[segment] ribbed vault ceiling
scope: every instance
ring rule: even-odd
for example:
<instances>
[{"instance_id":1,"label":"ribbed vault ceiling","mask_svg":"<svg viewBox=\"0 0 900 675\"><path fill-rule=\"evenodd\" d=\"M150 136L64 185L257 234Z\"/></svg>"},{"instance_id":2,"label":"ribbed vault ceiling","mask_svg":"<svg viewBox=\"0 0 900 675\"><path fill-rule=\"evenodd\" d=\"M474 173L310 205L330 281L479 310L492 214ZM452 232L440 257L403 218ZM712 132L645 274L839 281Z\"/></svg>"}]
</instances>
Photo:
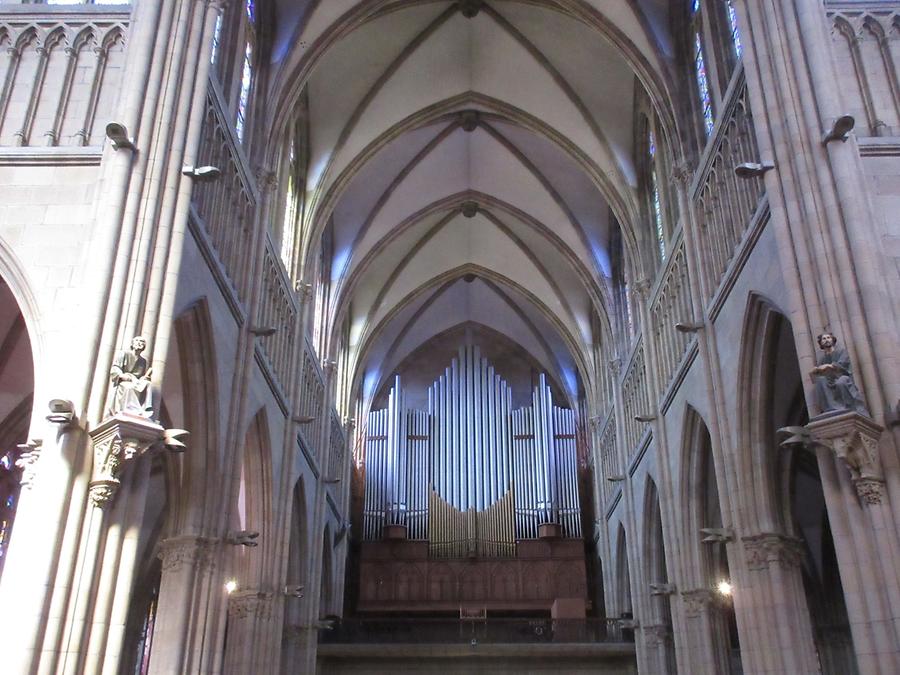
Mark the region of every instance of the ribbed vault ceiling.
<instances>
[{"instance_id":1,"label":"ribbed vault ceiling","mask_svg":"<svg viewBox=\"0 0 900 675\"><path fill-rule=\"evenodd\" d=\"M634 246L638 210L633 152L635 87L644 86L657 104L666 99L667 2L660 0L487 1L469 18L454 1L376 2L329 0L317 3L281 2L275 51L280 63L274 89L284 92L274 123L302 96L308 101L309 164L304 215L304 255L311 260L327 227L333 240L331 313L334 327L349 321L352 365L365 395L370 395L403 359L433 337L467 322L477 323L508 336L527 350L575 399L581 386L590 391L591 354L598 323L609 307L610 235L620 222L626 246Z\"/></svg>"}]
</instances>

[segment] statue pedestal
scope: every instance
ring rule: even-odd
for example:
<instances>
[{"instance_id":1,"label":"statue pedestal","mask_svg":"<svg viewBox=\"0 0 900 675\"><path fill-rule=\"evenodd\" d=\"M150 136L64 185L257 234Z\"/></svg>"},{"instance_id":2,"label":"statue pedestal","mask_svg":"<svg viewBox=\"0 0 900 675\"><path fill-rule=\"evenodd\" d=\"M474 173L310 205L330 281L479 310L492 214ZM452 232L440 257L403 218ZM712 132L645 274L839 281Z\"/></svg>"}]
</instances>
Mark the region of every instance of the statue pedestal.
<instances>
[{"instance_id":1,"label":"statue pedestal","mask_svg":"<svg viewBox=\"0 0 900 675\"><path fill-rule=\"evenodd\" d=\"M94 459L93 478L89 485L89 496L94 506L101 508L110 503L115 496L120 484L120 476L125 462L148 451L155 445L161 447L165 436L164 428L152 420L143 417L120 413L105 420L89 433L93 443Z\"/></svg>"},{"instance_id":2,"label":"statue pedestal","mask_svg":"<svg viewBox=\"0 0 900 675\"><path fill-rule=\"evenodd\" d=\"M878 441L884 429L869 417L853 411L835 413L827 413L813 418L806 427L814 444L829 448L850 470L853 482L859 496L866 504L881 504L884 490L884 481L878 448Z\"/></svg>"}]
</instances>

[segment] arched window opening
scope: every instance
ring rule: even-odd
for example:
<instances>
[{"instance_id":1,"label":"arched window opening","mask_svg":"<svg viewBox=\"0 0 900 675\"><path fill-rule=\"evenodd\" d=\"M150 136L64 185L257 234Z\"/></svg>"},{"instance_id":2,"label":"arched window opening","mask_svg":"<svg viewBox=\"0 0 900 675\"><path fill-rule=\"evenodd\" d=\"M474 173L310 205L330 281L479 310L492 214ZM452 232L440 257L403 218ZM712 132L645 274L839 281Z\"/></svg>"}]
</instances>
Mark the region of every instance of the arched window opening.
<instances>
[{"instance_id":1,"label":"arched window opening","mask_svg":"<svg viewBox=\"0 0 900 675\"><path fill-rule=\"evenodd\" d=\"M282 226L280 256L287 270L291 271L295 234L295 225L297 217L297 191L295 166L297 162L296 138L292 137L289 144L287 163L287 180L285 196L284 216Z\"/></svg>"},{"instance_id":2,"label":"arched window opening","mask_svg":"<svg viewBox=\"0 0 900 675\"><path fill-rule=\"evenodd\" d=\"M711 134L714 124L712 101L702 34L702 13L700 0L692 0L691 13L691 24L693 35L693 68L696 81L698 101L705 131L707 136Z\"/></svg>"},{"instance_id":3,"label":"arched window opening","mask_svg":"<svg viewBox=\"0 0 900 675\"><path fill-rule=\"evenodd\" d=\"M212 49L210 61L211 65L215 65L218 57L221 43L221 38L223 22L223 13L219 13L215 24L212 45Z\"/></svg>"},{"instance_id":4,"label":"arched window opening","mask_svg":"<svg viewBox=\"0 0 900 675\"><path fill-rule=\"evenodd\" d=\"M21 472L15 463L18 453L14 450L9 450L0 457L0 574L2 574L3 565L7 551L20 489Z\"/></svg>"}]
</instances>

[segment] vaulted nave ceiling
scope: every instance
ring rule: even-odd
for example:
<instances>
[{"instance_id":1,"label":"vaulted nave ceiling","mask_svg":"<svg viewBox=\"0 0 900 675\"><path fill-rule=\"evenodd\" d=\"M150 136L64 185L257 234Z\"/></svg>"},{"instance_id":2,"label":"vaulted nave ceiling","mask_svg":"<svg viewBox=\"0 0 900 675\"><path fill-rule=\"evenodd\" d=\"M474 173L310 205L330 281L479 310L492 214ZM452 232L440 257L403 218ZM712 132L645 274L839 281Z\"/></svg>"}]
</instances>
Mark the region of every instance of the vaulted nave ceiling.
<instances>
[{"instance_id":1,"label":"vaulted nave ceiling","mask_svg":"<svg viewBox=\"0 0 900 675\"><path fill-rule=\"evenodd\" d=\"M308 163L303 221L305 260L314 260L324 231L331 242L331 310L334 327L349 325L351 361L364 394L370 396L405 356L445 330L469 322L485 325L517 341L562 384L573 402L590 384L592 346L610 303L611 237L621 222L626 249L638 245L633 229L640 220L633 149L636 87L644 87L657 105L666 98L667 3L661 0L593 0L454 2L361 2L329 0L316 3L282 3L275 53L283 55L275 87L293 91L287 99L307 106ZM291 16L302 29L290 30Z\"/></svg>"}]
</instances>

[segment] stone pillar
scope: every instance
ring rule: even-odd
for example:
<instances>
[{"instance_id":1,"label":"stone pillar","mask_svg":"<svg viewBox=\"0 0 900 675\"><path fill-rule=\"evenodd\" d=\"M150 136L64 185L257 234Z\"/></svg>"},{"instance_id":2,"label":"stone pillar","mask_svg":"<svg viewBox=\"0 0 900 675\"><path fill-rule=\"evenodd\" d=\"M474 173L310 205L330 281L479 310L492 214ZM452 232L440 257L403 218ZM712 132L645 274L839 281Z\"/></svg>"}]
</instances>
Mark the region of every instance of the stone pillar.
<instances>
[{"instance_id":1,"label":"stone pillar","mask_svg":"<svg viewBox=\"0 0 900 675\"><path fill-rule=\"evenodd\" d=\"M260 671L259 636L259 627L267 625L273 616L274 597L272 593L255 590L245 590L231 594L228 600L226 641L223 673L251 673Z\"/></svg>"},{"instance_id":2,"label":"stone pillar","mask_svg":"<svg viewBox=\"0 0 900 675\"><path fill-rule=\"evenodd\" d=\"M761 672L801 674L820 673L811 623L801 576L802 551L799 540L779 533L762 533L743 537L742 542L747 569L735 600L746 616L748 640L742 641L742 651L749 657L744 661L764 668Z\"/></svg>"},{"instance_id":3,"label":"stone pillar","mask_svg":"<svg viewBox=\"0 0 900 675\"><path fill-rule=\"evenodd\" d=\"M683 658L682 663L687 662L689 673L700 675L711 675L729 672L728 663L720 643L721 636L721 621L715 606L715 597L711 589L699 588L681 592L682 611L685 618L684 625L686 646L688 650L687 658Z\"/></svg>"},{"instance_id":4,"label":"stone pillar","mask_svg":"<svg viewBox=\"0 0 900 675\"><path fill-rule=\"evenodd\" d=\"M168 675L172 673L198 672L203 666L203 638L208 631L206 623L212 619L208 616L210 594L217 592L226 593L223 587L216 588L213 578L217 542L200 536L186 535L163 540L161 549L162 573L156 620L154 629L149 672L153 675Z\"/></svg>"},{"instance_id":5,"label":"stone pillar","mask_svg":"<svg viewBox=\"0 0 900 675\"><path fill-rule=\"evenodd\" d=\"M667 624L650 624L640 626L641 639L645 653L646 675L676 675L674 664L670 663L669 656L670 651L673 647L673 631Z\"/></svg>"}]
</instances>

